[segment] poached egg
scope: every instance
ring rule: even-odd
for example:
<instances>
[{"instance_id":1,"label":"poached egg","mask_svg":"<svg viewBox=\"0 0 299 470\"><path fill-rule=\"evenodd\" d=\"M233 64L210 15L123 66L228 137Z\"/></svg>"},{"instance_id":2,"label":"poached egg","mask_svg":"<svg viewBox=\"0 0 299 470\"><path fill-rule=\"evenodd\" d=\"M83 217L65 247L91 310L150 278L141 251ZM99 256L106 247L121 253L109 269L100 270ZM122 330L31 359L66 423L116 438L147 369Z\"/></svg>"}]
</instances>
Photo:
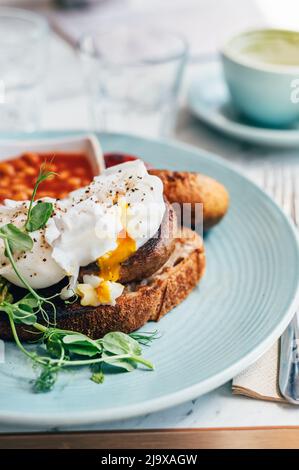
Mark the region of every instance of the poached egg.
<instances>
[{"instance_id":1,"label":"poached egg","mask_svg":"<svg viewBox=\"0 0 299 470\"><path fill-rule=\"evenodd\" d=\"M35 289L48 287L60 281L67 275L70 279L69 288L63 290L62 295L66 298L76 293L80 296L82 305L87 305L114 304L123 291L123 286L117 282L119 278L120 266L128 257L155 235L162 221L165 210L163 195L163 184L159 178L148 174L143 162L136 160L109 168L96 178L87 186L71 193L63 200L43 199L53 203L54 211L44 228L30 234L34 242L32 251L14 255L17 268L31 286ZM0 226L10 222L22 228L25 221L29 202L6 201L4 205L0 206ZM0 239L0 274L14 284L23 287L4 254L4 244ZM99 276L84 276L82 284L77 283L80 268L96 261L99 268Z\"/></svg>"}]
</instances>

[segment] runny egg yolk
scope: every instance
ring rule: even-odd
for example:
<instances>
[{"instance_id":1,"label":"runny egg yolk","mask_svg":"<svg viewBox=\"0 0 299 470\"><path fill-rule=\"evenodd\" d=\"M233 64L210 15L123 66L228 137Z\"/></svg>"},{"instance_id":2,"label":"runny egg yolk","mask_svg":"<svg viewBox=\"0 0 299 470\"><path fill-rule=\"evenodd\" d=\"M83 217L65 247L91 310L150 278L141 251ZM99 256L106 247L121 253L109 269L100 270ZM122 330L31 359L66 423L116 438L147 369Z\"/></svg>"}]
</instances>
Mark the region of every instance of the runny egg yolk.
<instances>
[{"instance_id":1,"label":"runny egg yolk","mask_svg":"<svg viewBox=\"0 0 299 470\"><path fill-rule=\"evenodd\" d=\"M108 283L104 281L96 288L96 292L99 302L104 303L102 304L107 304L111 302L111 294L110 290L109 283Z\"/></svg>"},{"instance_id":2,"label":"runny egg yolk","mask_svg":"<svg viewBox=\"0 0 299 470\"><path fill-rule=\"evenodd\" d=\"M121 220L123 228L117 238L117 247L113 250L98 258L97 262L100 270L98 280L95 285L90 285L89 282L78 285L77 291L81 298L81 305L87 305L96 306L100 304L107 305L114 305L116 297L120 296L124 287L117 283L120 277L121 264L129 258L132 254L136 252L137 248L135 240L130 237L126 229L126 219L128 206L124 200L120 200Z\"/></svg>"},{"instance_id":3,"label":"runny egg yolk","mask_svg":"<svg viewBox=\"0 0 299 470\"><path fill-rule=\"evenodd\" d=\"M120 270L121 264L129 258L136 250L136 244L135 240L131 238L125 230L122 230L119 234L117 240L117 245L116 249L107 253L101 257L97 260L100 271L100 277L104 279L104 281L112 281L116 282L120 276Z\"/></svg>"}]
</instances>

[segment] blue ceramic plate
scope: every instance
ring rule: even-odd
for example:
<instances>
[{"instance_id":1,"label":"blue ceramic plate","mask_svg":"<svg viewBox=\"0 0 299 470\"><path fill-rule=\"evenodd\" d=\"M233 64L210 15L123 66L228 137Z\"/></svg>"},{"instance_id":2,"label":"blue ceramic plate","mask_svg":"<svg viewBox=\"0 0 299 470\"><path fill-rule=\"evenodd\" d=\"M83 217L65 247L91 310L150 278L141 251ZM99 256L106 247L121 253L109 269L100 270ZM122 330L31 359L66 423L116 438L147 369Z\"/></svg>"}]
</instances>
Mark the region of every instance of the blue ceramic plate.
<instances>
[{"instance_id":1,"label":"blue ceramic plate","mask_svg":"<svg viewBox=\"0 0 299 470\"><path fill-rule=\"evenodd\" d=\"M29 381L34 375L32 367L16 349L14 345L6 345L6 363L0 365L0 422L47 425L67 425L109 421L151 412L175 405L203 394L221 385L259 358L281 334L290 320L298 301L299 255L298 244L294 229L286 217L272 200L263 192L220 159L202 151L186 146L122 135L100 135L104 150L128 152L138 155L158 167L180 170L200 171L215 177L228 187L231 197L231 207L225 220L206 237L207 271L201 283L187 299L157 324L148 324L144 329L150 331L158 327L161 337L144 353L156 366L154 373L142 370L108 376L103 385L97 385L89 380L89 372L84 369L62 374L55 388L51 393L38 395L32 393Z\"/></svg>"},{"instance_id":2,"label":"blue ceramic plate","mask_svg":"<svg viewBox=\"0 0 299 470\"><path fill-rule=\"evenodd\" d=\"M299 121L295 123L291 126L283 129L278 129L262 127L255 125L238 114L231 102L221 70L218 63L213 63L202 69L197 78L191 83L188 94L188 105L193 114L208 125L221 132L237 139L261 145L266 145L274 147L294 147L299 146Z\"/></svg>"}]
</instances>

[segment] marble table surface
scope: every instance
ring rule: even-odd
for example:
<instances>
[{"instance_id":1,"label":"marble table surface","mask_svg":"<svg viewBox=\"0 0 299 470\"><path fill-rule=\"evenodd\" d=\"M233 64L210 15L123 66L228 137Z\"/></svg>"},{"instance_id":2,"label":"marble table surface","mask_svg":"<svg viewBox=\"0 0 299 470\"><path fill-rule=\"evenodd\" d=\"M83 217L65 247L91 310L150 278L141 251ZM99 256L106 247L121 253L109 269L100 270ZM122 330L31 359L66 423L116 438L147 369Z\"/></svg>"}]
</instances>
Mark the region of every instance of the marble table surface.
<instances>
[{"instance_id":1,"label":"marble table surface","mask_svg":"<svg viewBox=\"0 0 299 470\"><path fill-rule=\"evenodd\" d=\"M254 400L243 397L233 396L231 392L231 384L227 383L221 387L197 399L164 411L124 421L116 422L110 424L72 427L71 430L130 429L171 428L205 428L263 426L282 426L299 425L299 408L291 406ZM48 100L43 117L42 129L89 129L87 103L79 73L77 60L72 51L56 37L51 43L56 61L51 66L53 70L60 70L59 76L53 74L49 76L47 93ZM184 104L184 91L183 93L175 138L216 153L231 161L247 174L257 172L260 167L273 162L290 162L290 165L299 166L299 155L298 150L276 150L269 148L262 148L231 140L209 129L192 117ZM56 428L27 428L5 425L0 423L0 432L16 432L40 430L47 431L71 429L62 427ZM189 82L196 73L200 73L201 64L195 64L188 66L185 82L183 89L186 90ZM60 63L61 67L57 68Z\"/></svg>"}]
</instances>

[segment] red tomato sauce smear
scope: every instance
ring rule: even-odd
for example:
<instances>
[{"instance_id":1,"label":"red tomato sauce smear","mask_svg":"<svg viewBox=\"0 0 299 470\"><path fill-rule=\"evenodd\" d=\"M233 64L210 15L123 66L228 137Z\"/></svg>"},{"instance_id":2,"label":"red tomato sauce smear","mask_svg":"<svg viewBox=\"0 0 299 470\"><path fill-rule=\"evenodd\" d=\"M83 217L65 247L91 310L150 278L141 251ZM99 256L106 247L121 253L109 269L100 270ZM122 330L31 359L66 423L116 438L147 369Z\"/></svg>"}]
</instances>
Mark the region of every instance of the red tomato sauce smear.
<instances>
[{"instance_id":1,"label":"red tomato sauce smear","mask_svg":"<svg viewBox=\"0 0 299 470\"><path fill-rule=\"evenodd\" d=\"M54 172L58 175L52 176L41 183L37 192L37 198L41 198L46 196L56 198L64 198L72 191L81 187L88 185L92 180L94 176L90 163L84 153L34 153L28 152L15 159L0 162L0 204L4 199L23 200L27 200L31 198L32 192L41 168L44 164L45 170Z\"/></svg>"},{"instance_id":2,"label":"red tomato sauce smear","mask_svg":"<svg viewBox=\"0 0 299 470\"><path fill-rule=\"evenodd\" d=\"M118 153L110 152L112 153L105 153L104 157L105 163L106 168L107 168L120 164L138 159L140 159L140 157L128 154ZM145 165L147 169L153 168L152 167L152 165L151 165L146 162L144 162Z\"/></svg>"}]
</instances>

